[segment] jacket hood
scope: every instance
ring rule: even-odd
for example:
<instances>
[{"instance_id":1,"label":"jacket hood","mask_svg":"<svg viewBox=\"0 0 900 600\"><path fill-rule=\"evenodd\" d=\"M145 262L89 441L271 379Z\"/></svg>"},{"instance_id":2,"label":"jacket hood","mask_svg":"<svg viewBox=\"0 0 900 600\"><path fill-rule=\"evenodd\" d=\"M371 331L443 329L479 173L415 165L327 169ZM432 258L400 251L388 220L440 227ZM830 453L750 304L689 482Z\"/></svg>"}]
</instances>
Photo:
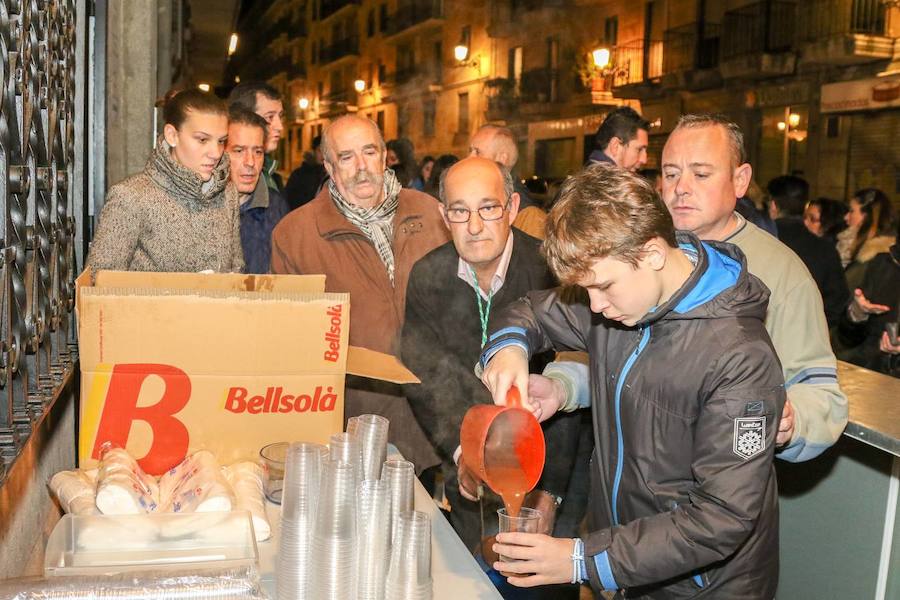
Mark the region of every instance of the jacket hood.
<instances>
[{"instance_id":1,"label":"jacket hood","mask_svg":"<svg viewBox=\"0 0 900 600\"><path fill-rule=\"evenodd\" d=\"M701 241L689 232L678 232L677 239L680 248L695 260L695 266L691 274L680 290L664 304L647 315L639 324L649 324L664 319L712 319L734 317L744 317L757 318L764 322L768 303L769 291L760 280L748 272L744 254L738 247L730 243Z\"/></svg>"},{"instance_id":2,"label":"jacket hood","mask_svg":"<svg viewBox=\"0 0 900 600\"><path fill-rule=\"evenodd\" d=\"M151 154L145 167L145 172L153 181L174 198L192 208L199 208L210 205L219 199L229 180L229 159L227 153L223 153L222 157L213 171L210 179L204 182L199 175L177 162L172 155L172 148L161 135L156 147Z\"/></svg>"},{"instance_id":3,"label":"jacket hood","mask_svg":"<svg viewBox=\"0 0 900 600\"><path fill-rule=\"evenodd\" d=\"M869 261L878 254L890 251L896 240L895 236L885 235L879 235L865 241L857 253L856 260L864 263Z\"/></svg>"}]
</instances>

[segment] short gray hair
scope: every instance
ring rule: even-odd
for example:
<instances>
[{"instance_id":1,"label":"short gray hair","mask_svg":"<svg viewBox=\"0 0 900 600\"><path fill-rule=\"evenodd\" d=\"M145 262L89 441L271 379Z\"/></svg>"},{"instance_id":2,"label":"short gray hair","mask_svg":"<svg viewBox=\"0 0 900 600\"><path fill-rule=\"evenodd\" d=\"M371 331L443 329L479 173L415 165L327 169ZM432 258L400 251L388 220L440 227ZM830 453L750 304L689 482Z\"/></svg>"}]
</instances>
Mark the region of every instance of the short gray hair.
<instances>
[{"instance_id":1,"label":"short gray hair","mask_svg":"<svg viewBox=\"0 0 900 600\"><path fill-rule=\"evenodd\" d=\"M495 151L505 150L509 156L510 164L509 168L514 167L518 161L518 149L516 137L512 130L504 126L492 124L485 124L479 128L478 132L485 131L491 131L495 134L492 141Z\"/></svg>"},{"instance_id":2,"label":"short gray hair","mask_svg":"<svg viewBox=\"0 0 900 600\"><path fill-rule=\"evenodd\" d=\"M509 202L514 191L514 182L510 170L499 162L493 161L499 171L503 181L505 200L504 205ZM439 198L442 204L447 205L446 197L445 182L448 174L455 165L455 164L446 169L440 174L439 183Z\"/></svg>"},{"instance_id":3,"label":"short gray hair","mask_svg":"<svg viewBox=\"0 0 900 600\"><path fill-rule=\"evenodd\" d=\"M673 132L682 129L692 129L711 126L719 126L723 127L729 139L729 143L731 147L732 157L736 163L734 166L736 167L748 162L744 141L744 136L740 127L733 121L723 114L701 114L685 114L680 117Z\"/></svg>"},{"instance_id":4,"label":"short gray hair","mask_svg":"<svg viewBox=\"0 0 900 600\"><path fill-rule=\"evenodd\" d=\"M343 115L328 124L322 134L320 140L320 144L319 148L325 161L331 163L329 155L330 145L330 138L329 133L332 127L339 122L346 119L354 119L368 123L378 134L380 145L382 152L386 152L386 145L381 131L376 123L369 118L353 114Z\"/></svg>"}]
</instances>

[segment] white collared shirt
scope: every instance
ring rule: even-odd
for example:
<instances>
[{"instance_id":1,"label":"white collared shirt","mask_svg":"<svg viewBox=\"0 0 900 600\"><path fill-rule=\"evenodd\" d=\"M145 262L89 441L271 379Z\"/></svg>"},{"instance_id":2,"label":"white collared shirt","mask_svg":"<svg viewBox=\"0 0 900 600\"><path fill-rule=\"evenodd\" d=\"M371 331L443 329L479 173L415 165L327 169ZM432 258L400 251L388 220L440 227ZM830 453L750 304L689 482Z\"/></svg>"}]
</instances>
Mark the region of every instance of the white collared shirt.
<instances>
[{"instance_id":1,"label":"white collared shirt","mask_svg":"<svg viewBox=\"0 0 900 600\"><path fill-rule=\"evenodd\" d=\"M513 234L511 229L506 244L496 271L491 279L490 291L486 292L479 287L477 279L473 280L472 274L474 270L461 256L458 260L457 276L468 284L480 294L483 299L487 300L489 295L495 295L501 288L504 283L511 258L513 243Z\"/></svg>"}]
</instances>

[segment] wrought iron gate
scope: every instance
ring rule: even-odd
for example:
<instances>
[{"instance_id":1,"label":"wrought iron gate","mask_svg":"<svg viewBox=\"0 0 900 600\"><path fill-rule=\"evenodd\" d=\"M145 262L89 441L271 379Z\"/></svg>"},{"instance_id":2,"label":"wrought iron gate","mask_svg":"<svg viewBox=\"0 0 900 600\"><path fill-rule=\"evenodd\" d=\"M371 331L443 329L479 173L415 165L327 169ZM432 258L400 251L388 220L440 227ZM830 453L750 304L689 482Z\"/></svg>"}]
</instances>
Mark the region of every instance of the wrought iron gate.
<instances>
[{"instance_id":1,"label":"wrought iron gate","mask_svg":"<svg viewBox=\"0 0 900 600\"><path fill-rule=\"evenodd\" d=\"M76 95L76 27L75 0L0 0L0 207L0 404L0 480L31 432L33 425L43 414L77 355L72 334L75 271L76 195L82 193L74 188Z\"/></svg>"}]
</instances>

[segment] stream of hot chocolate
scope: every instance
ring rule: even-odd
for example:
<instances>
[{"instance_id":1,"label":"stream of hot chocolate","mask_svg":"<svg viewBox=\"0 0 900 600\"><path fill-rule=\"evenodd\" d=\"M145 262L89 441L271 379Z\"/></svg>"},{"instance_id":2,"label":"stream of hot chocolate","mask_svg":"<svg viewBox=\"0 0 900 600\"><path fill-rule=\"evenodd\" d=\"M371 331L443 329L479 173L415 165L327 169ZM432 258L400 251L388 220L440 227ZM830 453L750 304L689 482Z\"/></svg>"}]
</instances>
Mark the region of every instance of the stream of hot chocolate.
<instances>
[{"instance_id":1,"label":"stream of hot chocolate","mask_svg":"<svg viewBox=\"0 0 900 600\"><path fill-rule=\"evenodd\" d=\"M491 481L494 490L503 500L509 516L514 517L518 516L526 495L530 489L527 477L523 469L519 466L494 467L491 472Z\"/></svg>"}]
</instances>

